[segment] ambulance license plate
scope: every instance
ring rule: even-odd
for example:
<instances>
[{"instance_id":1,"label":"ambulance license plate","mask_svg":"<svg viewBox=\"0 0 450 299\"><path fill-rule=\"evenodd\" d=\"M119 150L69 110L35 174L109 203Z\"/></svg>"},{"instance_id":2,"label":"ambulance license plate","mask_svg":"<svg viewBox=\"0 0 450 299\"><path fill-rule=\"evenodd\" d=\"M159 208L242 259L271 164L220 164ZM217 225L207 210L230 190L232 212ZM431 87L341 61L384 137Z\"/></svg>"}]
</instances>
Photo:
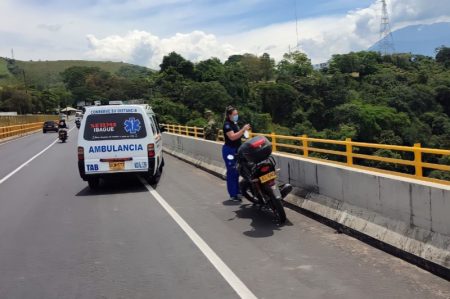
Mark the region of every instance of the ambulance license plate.
<instances>
[{"instance_id":1,"label":"ambulance license plate","mask_svg":"<svg viewBox=\"0 0 450 299\"><path fill-rule=\"evenodd\" d=\"M117 171L124 170L125 168L125 162L121 161L119 162L109 162L109 167L111 171Z\"/></svg>"}]
</instances>

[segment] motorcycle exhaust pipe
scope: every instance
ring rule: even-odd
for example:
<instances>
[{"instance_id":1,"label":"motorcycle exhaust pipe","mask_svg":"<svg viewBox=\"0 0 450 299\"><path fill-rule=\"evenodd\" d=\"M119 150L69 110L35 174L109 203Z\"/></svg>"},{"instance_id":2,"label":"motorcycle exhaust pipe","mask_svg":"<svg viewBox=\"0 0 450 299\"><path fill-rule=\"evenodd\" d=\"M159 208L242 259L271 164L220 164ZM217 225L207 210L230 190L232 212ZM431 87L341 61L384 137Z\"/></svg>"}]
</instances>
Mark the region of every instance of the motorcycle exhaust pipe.
<instances>
[{"instance_id":1,"label":"motorcycle exhaust pipe","mask_svg":"<svg viewBox=\"0 0 450 299\"><path fill-rule=\"evenodd\" d=\"M280 188L280 192L283 199L290 193L293 189L292 185L288 184L285 184L279 187Z\"/></svg>"}]
</instances>

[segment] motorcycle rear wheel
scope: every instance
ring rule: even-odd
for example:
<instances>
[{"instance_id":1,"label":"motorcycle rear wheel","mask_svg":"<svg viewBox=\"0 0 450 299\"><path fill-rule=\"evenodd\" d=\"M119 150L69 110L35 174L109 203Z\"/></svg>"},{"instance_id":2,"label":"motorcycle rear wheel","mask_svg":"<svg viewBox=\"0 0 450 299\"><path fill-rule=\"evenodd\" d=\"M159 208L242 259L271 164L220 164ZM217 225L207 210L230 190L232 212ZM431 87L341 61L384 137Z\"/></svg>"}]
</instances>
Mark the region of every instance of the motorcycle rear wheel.
<instances>
[{"instance_id":1,"label":"motorcycle rear wheel","mask_svg":"<svg viewBox=\"0 0 450 299\"><path fill-rule=\"evenodd\" d=\"M285 223L287 219L285 211L280 199L276 197L271 187L267 187L265 188L265 192L270 198L269 203L268 203L278 221L281 225Z\"/></svg>"}]
</instances>

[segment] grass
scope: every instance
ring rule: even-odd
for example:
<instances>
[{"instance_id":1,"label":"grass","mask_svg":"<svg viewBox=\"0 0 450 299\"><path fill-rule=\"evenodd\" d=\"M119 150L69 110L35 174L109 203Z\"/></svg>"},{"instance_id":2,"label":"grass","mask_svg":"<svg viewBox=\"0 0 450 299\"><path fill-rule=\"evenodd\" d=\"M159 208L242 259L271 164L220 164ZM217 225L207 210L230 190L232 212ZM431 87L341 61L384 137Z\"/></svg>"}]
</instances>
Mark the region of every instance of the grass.
<instances>
[{"instance_id":1,"label":"grass","mask_svg":"<svg viewBox=\"0 0 450 299\"><path fill-rule=\"evenodd\" d=\"M8 85L13 83L17 81L16 80L12 74L9 71L7 67L7 63L6 60L0 57L0 85Z\"/></svg>"}]
</instances>

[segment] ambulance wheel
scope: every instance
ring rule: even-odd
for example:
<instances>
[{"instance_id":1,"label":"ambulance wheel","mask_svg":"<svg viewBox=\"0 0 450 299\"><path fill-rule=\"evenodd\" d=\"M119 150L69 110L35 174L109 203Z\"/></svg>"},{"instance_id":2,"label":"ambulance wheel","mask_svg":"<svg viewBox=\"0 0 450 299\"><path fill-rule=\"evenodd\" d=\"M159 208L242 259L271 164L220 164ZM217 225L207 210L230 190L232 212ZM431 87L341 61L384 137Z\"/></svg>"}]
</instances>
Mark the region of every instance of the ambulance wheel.
<instances>
[{"instance_id":1,"label":"ambulance wheel","mask_svg":"<svg viewBox=\"0 0 450 299\"><path fill-rule=\"evenodd\" d=\"M165 163L165 162L163 157L159 168L159 173L162 174Z\"/></svg>"},{"instance_id":2,"label":"ambulance wheel","mask_svg":"<svg viewBox=\"0 0 450 299\"><path fill-rule=\"evenodd\" d=\"M98 189L100 180L97 176L96 178L92 178L88 179L88 186L93 190Z\"/></svg>"},{"instance_id":3,"label":"ambulance wheel","mask_svg":"<svg viewBox=\"0 0 450 299\"><path fill-rule=\"evenodd\" d=\"M154 185L158 184L161 176L161 173L159 169L158 169L154 175L149 175L147 176L147 180L150 185Z\"/></svg>"}]
</instances>

